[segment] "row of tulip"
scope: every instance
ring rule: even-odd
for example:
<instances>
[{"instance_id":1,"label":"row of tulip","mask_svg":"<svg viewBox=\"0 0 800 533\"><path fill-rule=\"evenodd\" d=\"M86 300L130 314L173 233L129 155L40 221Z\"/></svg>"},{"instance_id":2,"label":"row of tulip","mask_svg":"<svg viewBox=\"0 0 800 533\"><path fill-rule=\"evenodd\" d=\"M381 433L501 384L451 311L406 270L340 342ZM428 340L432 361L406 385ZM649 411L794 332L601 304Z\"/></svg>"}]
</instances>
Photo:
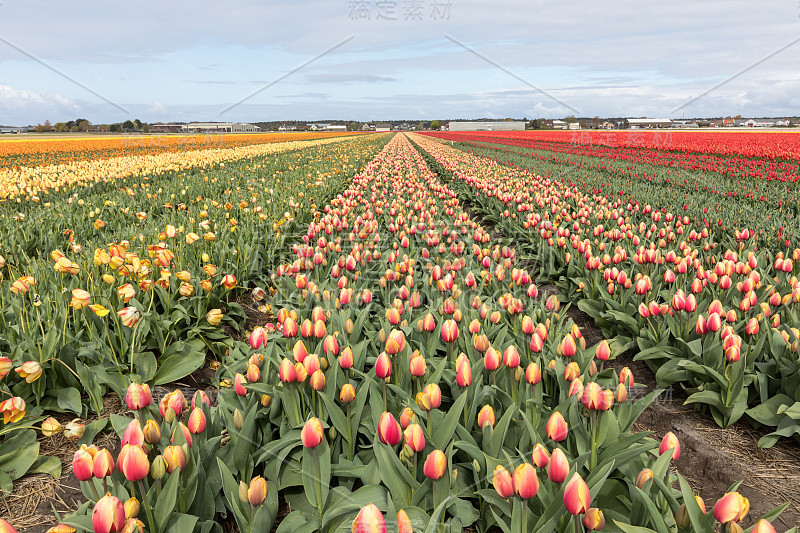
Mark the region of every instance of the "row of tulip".
<instances>
[{"instance_id":1,"label":"row of tulip","mask_svg":"<svg viewBox=\"0 0 800 533\"><path fill-rule=\"evenodd\" d=\"M296 227L311 220L317 205L342 190L353 172L371 158L388 139L359 137L299 145L295 143L270 145L270 151L285 150L270 157L247 158L214 167L135 178L52 193L52 202L0 204L0 226L4 235L0 257L0 389L5 396L0 406L5 421L0 431L0 451L7 459L0 468L0 488L11 492L13 480L32 470L59 474L54 464L18 443L35 441L35 432L24 429L43 421L46 411L84 416L103 411L103 396L109 389L123 395L129 379L161 386L180 379L237 346L220 325L240 330L245 314L237 295L267 281L262 267L290 251L283 245L295 238ZM267 317L266 291L255 292L253 302Z\"/></svg>"},{"instance_id":2,"label":"row of tulip","mask_svg":"<svg viewBox=\"0 0 800 533\"><path fill-rule=\"evenodd\" d=\"M303 147L340 141L344 137L328 137L311 141L266 142L257 144L229 147L202 147L186 151L174 151L159 150L154 153L136 153L104 158L88 158L69 162L5 168L0 167L0 199L43 201L50 200L51 190L59 191L77 186L114 181L122 178L152 176L167 172L180 171L195 167L211 167L220 163L248 158L261 157Z\"/></svg>"},{"instance_id":3,"label":"row of tulip","mask_svg":"<svg viewBox=\"0 0 800 533\"><path fill-rule=\"evenodd\" d=\"M320 132L295 132L291 133L266 133L227 135L219 133L182 135L162 134L129 134L113 136L101 135L77 137L51 137L4 140L0 145L0 168L29 168L47 165L72 163L92 159L105 159L124 156L156 155L166 152L181 152L213 148L232 148L260 144L306 140L355 134L353 133Z\"/></svg>"},{"instance_id":4,"label":"row of tulip","mask_svg":"<svg viewBox=\"0 0 800 533\"><path fill-rule=\"evenodd\" d=\"M533 170L536 174L560 178L581 188L613 197L617 195L635 199L646 198L652 203L662 203L675 213L687 216L696 226L734 228L748 226L761 246L784 249L793 241L797 244L800 209L794 183L800 174L796 164L762 159L727 157L717 161L708 161L711 157L664 150L646 150L549 142L499 139L492 135L465 135L454 133L437 136L466 143L475 153ZM773 169L765 170L764 165L772 165Z\"/></svg>"},{"instance_id":5,"label":"row of tulip","mask_svg":"<svg viewBox=\"0 0 800 533\"><path fill-rule=\"evenodd\" d=\"M604 368L614 345L606 340L590 348L555 296L543 298L515 248L501 245L465 212L454 190L438 180L405 136L395 136L342 193L326 204L291 250L295 259L273 267L275 321L251 331L248 348L238 345L221 355L220 390L214 403L199 391L190 402L177 390L155 401L148 386L134 379L121 393L134 416L109 418L124 444L116 458L108 451L90 446L102 422L76 429L83 446L74 454L73 469L81 479L87 503L53 528L52 532L221 531L215 512L230 512L241 531L268 531L276 521L279 490L293 511L277 525L277 531L332 531L348 526L354 531L419 530L461 529L517 531L713 531L716 524L735 532L750 519L748 500L734 487L709 510L681 477L670 472L670 463L681 455L680 444L672 433L659 442L630 428L658 392L634 403L628 396L635 386L633 373ZM780 507L754 523L753 532L769 532ZM253 297L263 298L263 290L255 287Z\"/></svg>"},{"instance_id":6,"label":"row of tulip","mask_svg":"<svg viewBox=\"0 0 800 533\"><path fill-rule=\"evenodd\" d=\"M331 531L351 522L353 531L384 531L388 517L400 530L472 527L481 532L498 526L503 531L601 529L616 531L677 530L711 531L717 521L734 531L747 514L747 501L735 488L708 512L682 479L669 473L670 462L681 454L676 436L669 434L660 443L630 429L657 392L635 403L627 399L634 380L628 369L619 374L602 364L612 355L608 341L588 348L579 328L566 317L556 297L541 299L529 273L519 264L516 249L500 245L464 211L454 192L439 181L404 136L396 136L345 192L324 208L324 215L309 226L305 242L294 247L295 261L277 267L275 305L278 322L252 331L250 345L265 357L261 368L253 360L233 365L227 377L233 390L222 390L221 396L260 397L276 435L255 455L254 466L280 489L293 510L278 527L278 531ZM769 521L779 509L757 523L757 531L773 531Z\"/></svg>"},{"instance_id":7,"label":"row of tulip","mask_svg":"<svg viewBox=\"0 0 800 533\"><path fill-rule=\"evenodd\" d=\"M800 416L796 413L800 400L800 360L797 355L800 291L795 264L800 258L800 249L772 252L755 247L748 228L712 232L665 208L653 209L644 198L611 198L584 192L564 180L545 179L519 168L507 167L421 136L419 142L442 172L454 178L454 186L487 216L495 212L504 234L512 236L543 266L542 275L555 279L568 297L580 299L579 304L613 340L615 354L634 349L655 370L660 386L682 383L689 395L687 402L704 406L721 426L727 426L746 414L756 423L774 426L778 430L762 439L760 446L771 446L781 437L800 436Z\"/></svg>"}]
</instances>

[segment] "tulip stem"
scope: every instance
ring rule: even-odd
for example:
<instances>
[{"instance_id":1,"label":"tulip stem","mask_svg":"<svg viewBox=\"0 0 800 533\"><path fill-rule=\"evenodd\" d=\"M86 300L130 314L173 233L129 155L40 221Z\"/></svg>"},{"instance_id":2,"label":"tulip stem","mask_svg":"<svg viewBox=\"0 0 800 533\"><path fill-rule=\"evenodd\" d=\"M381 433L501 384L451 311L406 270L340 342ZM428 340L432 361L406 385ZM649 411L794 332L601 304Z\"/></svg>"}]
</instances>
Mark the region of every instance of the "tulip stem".
<instances>
[{"instance_id":1,"label":"tulip stem","mask_svg":"<svg viewBox=\"0 0 800 533\"><path fill-rule=\"evenodd\" d=\"M322 483L318 459L317 458L317 447L312 448L312 453L315 470L316 481L315 486L317 503L319 512L320 519L321 521L323 516L324 502L322 501L321 484Z\"/></svg>"},{"instance_id":2,"label":"tulip stem","mask_svg":"<svg viewBox=\"0 0 800 533\"><path fill-rule=\"evenodd\" d=\"M591 412L591 424L592 428L591 441L591 450L590 467L590 471L594 470L596 466L597 456L597 441L597 412L593 409Z\"/></svg>"},{"instance_id":3,"label":"tulip stem","mask_svg":"<svg viewBox=\"0 0 800 533\"><path fill-rule=\"evenodd\" d=\"M354 448L352 431L351 414L351 409L349 401L347 407L347 413L348 435L348 457L351 462L354 458Z\"/></svg>"},{"instance_id":4,"label":"tulip stem","mask_svg":"<svg viewBox=\"0 0 800 533\"><path fill-rule=\"evenodd\" d=\"M155 522L153 516L153 512L149 502L147 499L147 495L143 484L141 480L138 483L142 498L141 501L142 506L144 506L148 520L148 530L155 532L157 531Z\"/></svg>"},{"instance_id":5,"label":"tulip stem","mask_svg":"<svg viewBox=\"0 0 800 533\"><path fill-rule=\"evenodd\" d=\"M386 388L387 388L386 384L386 380L384 377L382 380L383 400L383 404L384 412L388 411L387 410L387 399Z\"/></svg>"},{"instance_id":6,"label":"tulip stem","mask_svg":"<svg viewBox=\"0 0 800 533\"><path fill-rule=\"evenodd\" d=\"M100 500L100 497L95 486L94 482L94 478L91 479L87 481L87 482L90 488L91 492L95 499L95 503Z\"/></svg>"},{"instance_id":7,"label":"tulip stem","mask_svg":"<svg viewBox=\"0 0 800 533\"><path fill-rule=\"evenodd\" d=\"M581 533L582 531L580 516L580 515L575 514L577 515L574 515L574 521L575 533Z\"/></svg>"}]
</instances>

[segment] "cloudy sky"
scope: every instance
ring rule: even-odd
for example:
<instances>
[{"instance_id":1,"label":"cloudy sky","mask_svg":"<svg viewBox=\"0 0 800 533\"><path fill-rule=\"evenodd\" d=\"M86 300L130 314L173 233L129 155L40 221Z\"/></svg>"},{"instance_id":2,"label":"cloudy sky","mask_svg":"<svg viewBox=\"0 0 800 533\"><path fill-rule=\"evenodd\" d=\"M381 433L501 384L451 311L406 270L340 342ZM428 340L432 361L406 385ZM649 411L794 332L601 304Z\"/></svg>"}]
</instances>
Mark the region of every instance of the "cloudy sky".
<instances>
[{"instance_id":1,"label":"cloudy sky","mask_svg":"<svg viewBox=\"0 0 800 533\"><path fill-rule=\"evenodd\" d=\"M355 120L503 117L625 116L686 117L723 115L776 116L800 114L800 4L795 0L658 1L644 0L488 0L301 0L161 1L113 2L94 0L1 0L0 5L0 125L22 125L82 118L98 123L138 118L144 121L238 121L350 119Z\"/></svg>"}]
</instances>

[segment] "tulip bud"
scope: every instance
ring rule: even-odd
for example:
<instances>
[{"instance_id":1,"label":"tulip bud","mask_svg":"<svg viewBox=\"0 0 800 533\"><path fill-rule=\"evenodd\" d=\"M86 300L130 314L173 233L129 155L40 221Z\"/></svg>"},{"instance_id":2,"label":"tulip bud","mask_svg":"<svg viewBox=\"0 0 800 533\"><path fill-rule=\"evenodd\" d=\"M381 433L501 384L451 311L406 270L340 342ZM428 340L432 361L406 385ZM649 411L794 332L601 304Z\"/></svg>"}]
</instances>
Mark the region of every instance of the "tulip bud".
<instances>
[{"instance_id":1,"label":"tulip bud","mask_svg":"<svg viewBox=\"0 0 800 533\"><path fill-rule=\"evenodd\" d=\"M423 451L425 447L425 440L422 428L419 424L412 423L407 426L403 433L405 445L412 451L417 453Z\"/></svg>"},{"instance_id":2,"label":"tulip bud","mask_svg":"<svg viewBox=\"0 0 800 533\"><path fill-rule=\"evenodd\" d=\"M260 399L260 403L262 407L269 408L272 403L272 399L271 395L263 394Z\"/></svg>"},{"instance_id":3,"label":"tulip bud","mask_svg":"<svg viewBox=\"0 0 800 533\"><path fill-rule=\"evenodd\" d=\"M355 400L355 395L356 395L354 386L351 384L346 384L342 386L340 393L340 401L346 404L351 402Z\"/></svg>"},{"instance_id":4,"label":"tulip bud","mask_svg":"<svg viewBox=\"0 0 800 533\"><path fill-rule=\"evenodd\" d=\"M732 522L740 522L747 515L750 506L748 499L744 497L738 492L730 492L723 495L714 506L713 511L714 516L719 523L726 524Z\"/></svg>"},{"instance_id":5,"label":"tulip bud","mask_svg":"<svg viewBox=\"0 0 800 533\"><path fill-rule=\"evenodd\" d=\"M140 509L140 503L138 499L134 497L130 497L124 504L124 510L126 519L135 518L138 516Z\"/></svg>"},{"instance_id":6,"label":"tulip bud","mask_svg":"<svg viewBox=\"0 0 800 533\"><path fill-rule=\"evenodd\" d=\"M257 476L251 480L247 493L247 499L252 506L259 506L265 501L268 493L268 488L266 480L262 476Z\"/></svg>"},{"instance_id":7,"label":"tulip bud","mask_svg":"<svg viewBox=\"0 0 800 533\"><path fill-rule=\"evenodd\" d=\"M167 465L162 455L158 455L153 461L151 465L150 472L151 477L156 480L163 478L166 473Z\"/></svg>"},{"instance_id":8,"label":"tulip bud","mask_svg":"<svg viewBox=\"0 0 800 533\"><path fill-rule=\"evenodd\" d=\"M160 426L153 420L151 419L146 422L144 429L142 431L145 443L150 444L154 444L158 443L161 439L161 431Z\"/></svg>"},{"instance_id":9,"label":"tulip bud","mask_svg":"<svg viewBox=\"0 0 800 533\"><path fill-rule=\"evenodd\" d=\"M584 526L589 530L593 531L597 531L603 529L605 525L605 521L603 513L600 509L596 508L589 508L584 517L583 522Z\"/></svg>"},{"instance_id":10,"label":"tulip bud","mask_svg":"<svg viewBox=\"0 0 800 533\"><path fill-rule=\"evenodd\" d=\"M441 479L447 471L447 461L444 453L440 450L433 450L428 456L424 464L423 471L424 475L430 479L435 480Z\"/></svg>"},{"instance_id":11,"label":"tulip bud","mask_svg":"<svg viewBox=\"0 0 800 533\"><path fill-rule=\"evenodd\" d=\"M237 430L241 430L243 426L244 422L244 417L240 410L237 407L234 411L233 416L233 420L234 426Z\"/></svg>"},{"instance_id":12,"label":"tulip bud","mask_svg":"<svg viewBox=\"0 0 800 533\"><path fill-rule=\"evenodd\" d=\"M648 468L644 468L646 469L641 470L636 479L635 482L636 487L643 490L644 484L655 476L652 470Z\"/></svg>"},{"instance_id":13,"label":"tulip bud","mask_svg":"<svg viewBox=\"0 0 800 533\"><path fill-rule=\"evenodd\" d=\"M240 480L238 488L238 494L239 500L243 503L249 503L248 492L248 485L244 481Z\"/></svg>"},{"instance_id":14,"label":"tulip bud","mask_svg":"<svg viewBox=\"0 0 800 533\"><path fill-rule=\"evenodd\" d=\"M495 420L495 413L493 409L490 405L486 405L479 411L477 419L478 425L482 430L488 424L490 428L494 426Z\"/></svg>"}]
</instances>

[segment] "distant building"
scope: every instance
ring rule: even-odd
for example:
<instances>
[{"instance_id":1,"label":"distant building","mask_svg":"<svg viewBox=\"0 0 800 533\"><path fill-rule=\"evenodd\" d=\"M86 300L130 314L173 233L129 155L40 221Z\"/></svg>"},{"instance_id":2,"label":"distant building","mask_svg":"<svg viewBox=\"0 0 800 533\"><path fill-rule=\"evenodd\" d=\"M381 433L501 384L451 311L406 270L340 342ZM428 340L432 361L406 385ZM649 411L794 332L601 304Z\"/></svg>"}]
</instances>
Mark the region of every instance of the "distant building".
<instances>
[{"instance_id":1,"label":"distant building","mask_svg":"<svg viewBox=\"0 0 800 533\"><path fill-rule=\"evenodd\" d=\"M520 131L525 129L525 121L495 121L491 122L487 121L477 121L475 122L449 122L449 131Z\"/></svg>"},{"instance_id":2,"label":"distant building","mask_svg":"<svg viewBox=\"0 0 800 533\"><path fill-rule=\"evenodd\" d=\"M10 127L0 127L0 134L19 134L24 133L27 129L28 128Z\"/></svg>"},{"instance_id":3,"label":"distant building","mask_svg":"<svg viewBox=\"0 0 800 533\"><path fill-rule=\"evenodd\" d=\"M193 122L181 126L181 131L185 133L249 133L261 131L259 127L252 124L244 123L205 123Z\"/></svg>"},{"instance_id":4,"label":"distant building","mask_svg":"<svg viewBox=\"0 0 800 533\"><path fill-rule=\"evenodd\" d=\"M723 120L723 127L732 127L735 125L735 121L736 120L731 117L725 117Z\"/></svg>"},{"instance_id":5,"label":"distant building","mask_svg":"<svg viewBox=\"0 0 800 533\"><path fill-rule=\"evenodd\" d=\"M745 127L772 127L776 125L776 121L772 120L758 119L751 119L744 121L741 125Z\"/></svg>"},{"instance_id":6,"label":"distant building","mask_svg":"<svg viewBox=\"0 0 800 533\"><path fill-rule=\"evenodd\" d=\"M552 121L552 125L553 129L559 129L564 130L562 129L567 129L567 124L565 121L556 119Z\"/></svg>"},{"instance_id":7,"label":"distant building","mask_svg":"<svg viewBox=\"0 0 800 533\"><path fill-rule=\"evenodd\" d=\"M287 131L296 131L298 128L294 125L289 125L281 124L283 125L279 126L278 131L284 132Z\"/></svg>"},{"instance_id":8,"label":"distant building","mask_svg":"<svg viewBox=\"0 0 800 533\"><path fill-rule=\"evenodd\" d=\"M392 127L392 125L388 123L377 123L375 126L375 131L378 132L387 132L391 131Z\"/></svg>"},{"instance_id":9,"label":"distant building","mask_svg":"<svg viewBox=\"0 0 800 533\"><path fill-rule=\"evenodd\" d=\"M645 118L632 118L630 119L626 119L626 126L631 129L649 129L668 128L672 127L672 120L664 118L657 119Z\"/></svg>"},{"instance_id":10,"label":"distant building","mask_svg":"<svg viewBox=\"0 0 800 533\"><path fill-rule=\"evenodd\" d=\"M308 129L311 131L346 131L348 126L342 125L335 125L328 123L316 123L308 125Z\"/></svg>"},{"instance_id":11,"label":"distant building","mask_svg":"<svg viewBox=\"0 0 800 533\"><path fill-rule=\"evenodd\" d=\"M156 133L179 133L183 131L181 124L152 124L150 127L151 132Z\"/></svg>"},{"instance_id":12,"label":"distant building","mask_svg":"<svg viewBox=\"0 0 800 533\"><path fill-rule=\"evenodd\" d=\"M364 123L362 127L362 131L373 131L375 130L375 126L367 123Z\"/></svg>"}]
</instances>

